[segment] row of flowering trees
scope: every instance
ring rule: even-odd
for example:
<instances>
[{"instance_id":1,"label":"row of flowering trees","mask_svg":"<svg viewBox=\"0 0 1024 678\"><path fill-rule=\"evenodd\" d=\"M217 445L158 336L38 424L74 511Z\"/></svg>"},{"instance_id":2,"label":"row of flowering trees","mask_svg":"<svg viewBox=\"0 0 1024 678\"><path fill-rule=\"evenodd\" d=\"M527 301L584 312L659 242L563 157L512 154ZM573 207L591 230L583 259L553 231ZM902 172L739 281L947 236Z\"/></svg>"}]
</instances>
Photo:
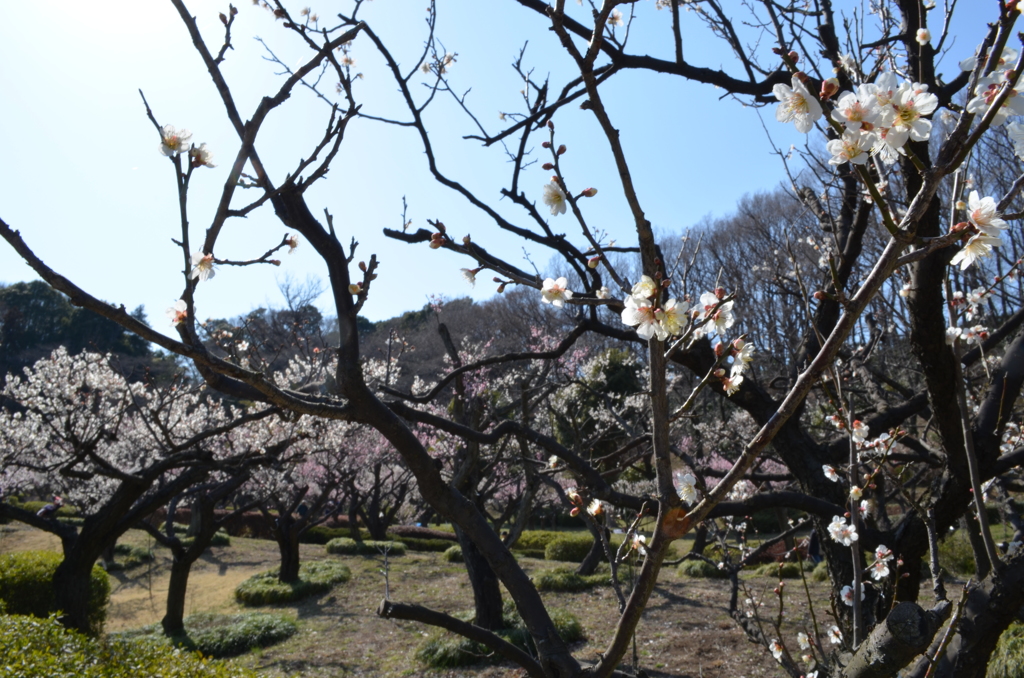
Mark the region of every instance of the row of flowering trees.
<instances>
[{"instance_id":1,"label":"row of flowering trees","mask_svg":"<svg viewBox=\"0 0 1024 678\"><path fill-rule=\"evenodd\" d=\"M801 656L752 610L753 623L733 604L738 622L791 676L980 675L997 638L1024 602L1022 550L1001 552L988 529L983 492L1015 474L1024 453L1014 428L1024 376L1024 313L1012 289L1019 235L1007 232L1022 183L1016 158L1003 189L987 191L972 169L987 165L985 140L1018 133L1000 125L1015 113L1020 58L1009 44L1019 13L1014 2L993 7L986 39L943 79L937 66L953 10L908 0L878 3L851 23L825 1L811 8L752 2L741 22L715 0L650 5L613 1L577 10L562 1L517 0L558 42L576 73L565 84L535 82L524 70L524 110L503 116L502 132L473 137L488 146L505 142L512 177L501 194L522 211L517 223L444 172L428 129L423 109L451 90L452 58L435 40L436 5L428 13L426 48L414 68L401 68L359 0L328 20L275 1L264 4L284 34L310 49L307 61L286 69L279 89L249 112L240 110L222 66L238 13L223 14L224 46L215 53L181 0L173 0L239 139L217 211L210 215L202 243L192 244L185 209L193 173L210 158L150 113L171 165L181 208L182 299L168 312L178 335L172 338L107 305L49 269L17 231L0 221L0 233L43 278L81 304L189 361L212 389L295 417L355 423L377 430L401 458L424 501L458 527L477 596L477 623L385 599L379 614L443 626L484 644L534 676L619 675L671 542L714 517L742 516L763 508L798 509L815 523L830 576L836 624L808 629L796 644L814 649ZM417 232L385 231L398 241L464 256L468 278L492 272L500 290L520 285L563 314L568 328L547 344L465 357L449 339L450 370L436 382L402 390L372 375L360 350L358 312L373 297L379 262L357 263L329 209L322 222L307 201L307 190L325 178L350 126L364 123L350 52L358 46L385 62L405 108L389 122L416 131L432 176L498 228L551 251L565 275L531 274L488 247L487 233L455 238L439 219ZM641 68L714 86L754 104L775 106L777 121L808 135L805 174L793 174L783 204L789 218L760 254L766 273L756 290L726 284L748 262L724 261L717 276L706 272L717 251L668 250L655 239L620 125L637 124L607 107L605 82ZM479 498L488 470L506 462L518 447L523 472L565 495L565 509L587 507L595 517L617 510L644 557L636 582L617 596L615 631L595 665L583 665L559 637L543 600L492 525ZM221 232L267 203L288 230L306 240L327 266L338 342L282 370L206 350L195 321L195 297L218 290L212 267L238 264L217 249ZM589 344L629 346L644 367L637 402L604 401L600 418L614 420L627 439L610 453L596 454L583 428L560 438L543 415L559 362ZM257 151L264 123L302 84L329 105L325 135L293 168L271 169ZM980 579L956 604L947 599L937 563L936 537L969 515ZM748 434L729 452L697 439L691 417L710 403L737 414ZM683 22L702 24L736 57L735 74L684 59ZM529 656L492 632L499 581L514 602L537 651ZM597 139L608 148L618 183L595 191L567 147ZM625 203L637 236L634 244L613 246L596 226L601 200ZM630 26L641 19L662 22L672 48L663 58L629 51ZM757 302L785 298L794 315L757 337ZM582 105L594 121L587 133L555 124L567 105ZM473 380L495 366L518 365L522 375L483 390ZM550 180L524 183L537 144ZM975 327L984 297L1003 301L988 327ZM934 599L926 610L920 602L922 570L931 571ZM323 71L338 81L334 92L322 90ZM262 260L296 242L287 234ZM998 270L994 285L974 272ZM256 189L260 196L247 201L238 188ZM791 237L807 223L816 233Z\"/></svg>"}]
</instances>

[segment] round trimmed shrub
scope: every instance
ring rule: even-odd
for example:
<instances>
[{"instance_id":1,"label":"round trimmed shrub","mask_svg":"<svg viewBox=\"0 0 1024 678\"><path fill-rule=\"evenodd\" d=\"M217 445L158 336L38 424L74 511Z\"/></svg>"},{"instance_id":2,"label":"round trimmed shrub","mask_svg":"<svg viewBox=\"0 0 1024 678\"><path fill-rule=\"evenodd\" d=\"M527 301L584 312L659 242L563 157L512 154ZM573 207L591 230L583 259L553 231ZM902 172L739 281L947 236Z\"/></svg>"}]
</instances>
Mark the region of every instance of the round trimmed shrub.
<instances>
[{"instance_id":1,"label":"round trimmed shrub","mask_svg":"<svg viewBox=\"0 0 1024 678\"><path fill-rule=\"evenodd\" d=\"M393 541L375 541L369 540L360 542L346 537L334 539L327 543L326 550L328 554L339 555L381 555L386 548L389 556L401 556L406 554L406 547L404 543Z\"/></svg>"},{"instance_id":2,"label":"round trimmed shrub","mask_svg":"<svg viewBox=\"0 0 1024 678\"><path fill-rule=\"evenodd\" d=\"M579 575L574 570L567 568L558 568L539 573L532 578L536 588L540 591L565 592L578 592L591 589L596 586L611 585L611 575L607 570L590 575ZM620 582L622 577L620 571Z\"/></svg>"},{"instance_id":3,"label":"round trimmed shrub","mask_svg":"<svg viewBox=\"0 0 1024 678\"><path fill-rule=\"evenodd\" d=\"M10 615L0 617L0 657L18 658L16 666L8 666L15 672L3 674L21 677L44 677L73 676L77 678L182 678L259 678L252 670L216 661L210 661L193 652L183 651L162 643L114 638L95 640L66 629L53 616L41 620L30 616Z\"/></svg>"},{"instance_id":4,"label":"round trimmed shrub","mask_svg":"<svg viewBox=\"0 0 1024 678\"><path fill-rule=\"evenodd\" d=\"M416 658L431 668L455 668L498 659L495 654L483 645L449 632L442 632L433 635L426 640L416 652ZM506 602L503 612L503 628L495 633L517 647L535 655L536 650L523 622L511 602ZM567 643L576 642L585 638L582 626L577 618L565 610L556 609L551 611L551 618L560 637ZM466 620L472 619L472 615L456 615Z\"/></svg>"},{"instance_id":5,"label":"round trimmed shrub","mask_svg":"<svg viewBox=\"0 0 1024 678\"><path fill-rule=\"evenodd\" d=\"M460 563L464 562L461 546L455 545L447 549L444 553L444 558L446 562L455 563Z\"/></svg>"},{"instance_id":6,"label":"round trimmed shrub","mask_svg":"<svg viewBox=\"0 0 1024 678\"><path fill-rule=\"evenodd\" d=\"M681 563L677 569L678 575L694 578L707 578L714 579L727 578L729 575L725 569L720 569L708 562L698 559L689 559Z\"/></svg>"},{"instance_id":7,"label":"round trimmed shrub","mask_svg":"<svg viewBox=\"0 0 1024 678\"><path fill-rule=\"evenodd\" d=\"M577 535L563 536L549 542L545 548L545 559L555 561L582 562L589 552L594 542L593 537L588 534L579 534Z\"/></svg>"},{"instance_id":8,"label":"round trimmed shrub","mask_svg":"<svg viewBox=\"0 0 1024 678\"><path fill-rule=\"evenodd\" d=\"M823 560L817 564L811 572L810 578L816 582L823 582L828 581L829 575L826 562Z\"/></svg>"},{"instance_id":9,"label":"round trimmed shrub","mask_svg":"<svg viewBox=\"0 0 1024 678\"><path fill-rule=\"evenodd\" d=\"M1024 662L1024 625L1019 622L1014 622L1002 633L989 661L986 678L1020 678Z\"/></svg>"},{"instance_id":10,"label":"round trimmed shrub","mask_svg":"<svg viewBox=\"0 0 1024 678\"><path fill-rule=\"evenodd\" d=\"M207 657L222 658L236 656L257 648L267 647L290 638L297 630L297 625L290 618L277 614L257 612L248 612L234 615L224 615L209 613L194 614L184 619L185 634L168 638L158 623L135 630L113 635L119 638L129 639L144 639L157 643L167 644L198 652Z\"/></svg>"},{"instance_id":11,"label":"round trimmed shrub","mask_svg":"<svg viewBox=\"0 0 1024 678\"><path fill-rule=\"evenodd\" d=\"M768 563L760 567L756 572L760 575L774 578L785 579L798 579L801 575L800 563L787 563Z\"/></svg>"},{"instance_id":12,"label":"round trimmed shrub","mask_svg":"<svg viewBox=\"0 0 1024 678\"><path fill-rule=\"evenodd\" d=\"M287 584L278 581L279 568L252 576L235 589L235 600L247 606L254 606L284 604L329 591L334 585L346 582L351 578L351 572L347 566L337 561L326 560L301 564L299 580Z\"/></svg>"},{"instance_id":13,"label":"round trimmed shrub","mask_svg":"<svg viewBox=\"0 0 1024 678\"><path fill-rule=\"evenodd\" d=\"M62 554L50 551L25 551L0 555L0 598L4 603L8 613L14 615L29 615L45 618L57 612L52 580L55 572L63 560ZM93 566L90 580L90 592L88 606L88 622L90 633L96 636L102 631L110 595L110 585L108 576L100 566Z\"/></svg>"}]
</instances>

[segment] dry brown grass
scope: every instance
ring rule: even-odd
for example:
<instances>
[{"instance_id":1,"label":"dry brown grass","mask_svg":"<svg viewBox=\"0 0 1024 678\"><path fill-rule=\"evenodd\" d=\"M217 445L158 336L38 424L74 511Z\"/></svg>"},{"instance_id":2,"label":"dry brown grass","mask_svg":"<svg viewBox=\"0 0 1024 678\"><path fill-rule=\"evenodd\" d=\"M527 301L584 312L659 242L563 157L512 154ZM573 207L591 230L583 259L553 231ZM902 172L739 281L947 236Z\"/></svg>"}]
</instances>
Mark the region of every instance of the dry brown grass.
<instances>
[{"instance_id":1,"label":"dry brown grass","mask_svg":"<svg viewBox=\"0 0 1024 678\"><path fill-rule=\"evenodd\" d=\"M284 643L232 660L276 676L330 677L341 676L376 676L388 678L413 675L494 677L518 674L508 664L447 671L427 671L413 657L417 648L433 631L415 623L382 620L374 614L385 590L380 557L354 556L343 558L354 574L351 581L322 596L275 609L296 617L300 632ZM727 587L720 581L680 578L673 569L665 569L640 626L636 642L641 665L652 676L688 676L704 678L747 678L784 675L765 651L750 643L726 613ZM187 612L233 612L241 609L232 598L235 586L247 577L276 566L278 555L273 542L233 538L231 546L212 548L195 566L191 577ZM472 608L472 593L462 565L445 562L439 553L412 553L392 560L389 577L392 600L423 604L452 614ZM110 632L157 622L162 616L168 576L168 551L157 548L153 564L112 574L113 593L107 627ZM581 619L588 639L573 647L574 654L584 661L595 661L614 631L617 606L611 587L600 587L584 593L544 593L548 605L568 609ZM58 549L58 541L29 527L4 535L3 550ZM304 559L328 558L322 546L302 546ZM554 567L547 561L523 559L523 565L530 573ZM131 531L122 541L140 545L151 545L146 533ZM764 577L752 577L749 583L759 591L774 584ZM825 610L818 606L818 619L825 619ZM800 622L796 611L788 623Z\"/></svg>"}]
</instances>

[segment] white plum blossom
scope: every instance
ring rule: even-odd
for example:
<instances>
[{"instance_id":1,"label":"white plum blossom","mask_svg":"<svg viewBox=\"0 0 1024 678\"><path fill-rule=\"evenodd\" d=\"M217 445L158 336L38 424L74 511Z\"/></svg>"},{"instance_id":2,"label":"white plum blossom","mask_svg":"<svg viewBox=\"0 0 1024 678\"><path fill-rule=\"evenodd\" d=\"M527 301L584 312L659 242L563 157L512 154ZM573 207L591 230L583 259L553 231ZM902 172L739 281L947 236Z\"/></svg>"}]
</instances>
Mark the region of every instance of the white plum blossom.
<instances>
[{"instance_id":1,"label":"white plum blossom","mask_svg":"<svg viewBox=\"0 0 1024 678\"><path fill-rule=\"evenodd\" d=\"M997 77L992 74L979 79L976 90L977 95L967 103L967 112L981 116L985 115L1002 89L1006 77ZM1016 89L1011 89L1009 94L1002 103L992 119L991 125L1002 125L1010 115L1024 115L1024 99Z\"/></svg>"},{"instance_id":2,"label":"white plum blossom","mask_svg":"<svg viewBox=\"0 0 1024 678\"><path fill-rule=\"evenodd\" d=\"M476 274L482 269L478 268L474 269L461 268L460 271L463 279L471 285L475 287L476 278Z\"/></svg>"},{"instance_id":3,"label":"white plum blossom","mask_svg":"<svg viewBox=\"0 0 1024 678\"><path fill-rule=\"evenodd\" d=\"M605 300L611 298L611 292L607 286L603 286L594 293L597 299Z\"/></svg>"},{"instance_id":4,"label":"white plum blossom","mask_svg":"<svg viewBox=\"0 0 1024 678\"><path fill-rule=\"evenodd\" d=\"M853 440L857 443L861 443L865 442L869 434L869 427L860 420L854 420L851 427Z\"/></svg>"},{"instance_id":5,"label":"white plum blossom","mask_svg":"<svg viewBox=\"0 0 1024 678\"><path fill-rule=\"evenodd\" d=\"M850 496L852 500L856 501L860 501L862 497L862 488L855 485L850 487Z\"/></svg>"},{"instance_id":6,"label":"white plum blossom","mask_svg":"<svg viewBox=\"0 0 1024 678\"><path fill-rule=\"evenodd\" d=\"M874 93L875 87L871 85L860 85L856 93L850 92L843 93L839 98L831 116L834 121L845 125L847 130L859 130L863 128L869 131L877 124L881 116L881 110L878 105L877 98Z\"/></svg>"},{"instance_id":7,"label":"white plum blossom","mask_svg":"<svg viewBox=\"0 0 1024 678\"><path fill-rule=\"evenodd\" d=\"M631 290L631 295L640 299L649 299L655 296L658 290L658 285L650 276L642 275L640 280L634 284Z\"/></svg>"},{"instance_id":8,"label":"white plum blossom","mask_svg":"<svg viewBox=\"0 0 1024 678\"><path fill-rule=\"evenodd\" d=\"M833 467L830 465L826 464L822 466L824 474L826 478L833 482L839 482L840 478Z\"/></svg>"},{"instance_id":9,"label":"white plum blossom","mask_svg":"<svg viewBox=\"0 0 1024 678\"><path fill-rule=\"evenodd\" d=\"M838 626L833 625L829 631L828 634L829 639L832 644L842 644L842 635L840 630Z\"/></svg>"},{"instance_id":10,"label":"white plum blossom","mask_svg":"<svg viewBox=\"0 0 1024 678\"><path fill-rule=\"evenodd\" d=\"M173 126L168 124L161 127L161 134L162 140L159 149L162 154L169 157L176 156L187 151L189 149L192 133L185 129L178 130Z\"/></svg>"},{"instance_id":11,"label":"white plum blossom","mask_svg":"<svg viewBox=\"0 0 1024 678\"><path fill-rule=\"evenodd\" d=\"M187 305L185 301L179 298L174 305L166 310L166 315L171 321L172 325L177 326L186 320L187 316Z\"/></svg>"},{"instance_id":12,"label":"white plum blossom","mask_svg":"<svg viewBox=\"0 0 1024 678\"><path fill-rule=\"evenodd\" d=\"M564 306L564 302L571 298L573 295L572 291L567 289L567 279L560 276L557 280L550 278L545 279L542 286L542 302L549 303L556 307L560 308Z\"/></svg>"},{"instance_id":13,"label":"white plum blossom","mask_svg":"<svg viewBox=\"0 0 1024 678\"><path fill-rule=\"evenodd\" d=\"M797 641L799 646L801 650L807 650L811 648L808 635L802 631L797 633Z\"/></svg>"},{"instance_id":14,"label":"white plum blossom","mask_svg":"<svg viewBox=\"0 0 1024 678\"><path fill-rule=\"evenodd\" d=\"M926 28L919 28L916 33L916 42L920 45L925 45L929 43L931 39L931 35L930 31Z\"/></svg>"},{"instance_id":15,"label":"white plum blossom","mask_svg":"<svg viewBox=\"0 0 1024 678\"><path fill-rule=\"evenodd\" d=\"M770 643L769 648L773 656L776 660L781 662L782 660L784 649L780 642L778 640L774 640Z\"/></svg>"},{"instance_id":16,"label":"white plum blossom","mask_svg":"<svg viewBox=\"0 0 1024 678\"><path fill-rule=\"evenodd\" d=\"M646 340L656 336L661 340L667 337L657 318L656 310L649 300L631 295L624 300L624 309L621 313L622 322L629 326L635 326L638 336Z\"/></svg>"},{"instance_id":17,"label":"white plum blossom","mask_svg":"<svg viewBox=\"0 0 1024 678\"><path fill-rule=\"evenodd\" d=\"M870 568L871 572L871 576L875 581L880 581L889 576L890 571L886 560L876 560Z\"/></svg>"},{"instance_id":18,"label":"white plum blossom","mask_svg":"<svg viewBox=\"0 0 1024 678\"><path fill-rule=\"evenodd\" d=\"M645 536L641 534L635 534L632 541L632 548L637 551L642 556L647 556L647 540Z\"/></svg>"},{"instance_id":19,"label":"white plum blossom","mask_svg":"<svg viewBox=\"0 0 1024 678\"><path fill-rule=\"evenodd\" d=\"M813 128L814 124L822 115L822 109L820 104L795 74L792 79L792 87L779 83L774 86L773 93L780 103L776 110L776 117L779 122L794 122L797 130L802 133L807 133Z\"/></svg>"},{"instance_id":20,"label":"white plum blossom","mask_svg":"<svg viewBox=\"0 0 1024 678\"><path fill-rule=\"evenodd\" d=\"M196 252L191 255L191 262L193 267L190 274L190 279L197 279L204 282L215 277L214 259L213 255L201 252Z\"/></svg>"},{"instance_id":21,"label":"white plum blossom","mask_svg":"<svg viewBox=\"0 0 1024 678\"><path fill-rule=\"evenodd\" d=\"M875 143L875 134L858 130L848 130L843 133L842 138L830 140L825 147L832 156L829 160L830 164L839 166L848 162L858 165L866 164L869 158L869 153Z\"/></svg>"},{"instance_id":22,"label":"white plum blossom","mask_svg":"<svg viewBox=\"0 0 1024 678\"><path fill-rule=\"evenodd\" d=\"M854 602L854 590L852 586L847 585L842 588L840 592L840 596L844 604L852 607ZM860 593L860 598L862 602L864 600L865 594L863 587L862 586Z\"/></svg>"},{"instance_id":23,"label":"white plum blossom","mask_svg":"<svg viewBox=\"0 0 1024 678\"><path fill-rule=\"evenodd\" d=\"M1024 124L1017 122L1013 122L1006 126L1006 129L1009 137L1014 144L1014 153L1020 158L1024 158Z\"/></svg>"},{"instance_id":24,"label":"white plum blossom","mask_svg":"<svg viewBox=\"0 0 1024 678\"><path fill-rule=\"evenodd\" d=\"M675 487L680 496L683 501L689 504L694 504L697 500L696 478L690 473L682 474L675 474L675 475Z\"/></svg>"},{"instance_id":25,"label":"white plum blossom","mask_svg":"<svg viewBox=\"0 0 1024 678\"><path fill-rule=\"evenodd\" d=\"M831 537L836 541L848 547L858 540L859 536L857 533L855 526L846 523L845 518L840 516L834 516L832 521L828 527L828 531Z\"/></svg>"},{"instance_id":26,"label":"white plum blossom","mask_svg":"<svg viewBox=\"0 0 1024 678\"><path fill-rule=\"evenodd\" d=\"M611 12L608 19L608 25L615 26L622 26L624 22L622 12L616 9Z\"/></svg>"},{"instance_id":27,"label":"white plum blossom","mask_svg":"<svg viewBox=\"0 0 1024 678\"><path fill-rule=\"evenodd\" d=\"M728 376L722 378L723 389L728 396L735 394L739 389L745 379L741 373L743 369L737 370L734 365L733 368Z\"/></svg>"},{"instance_id":28,"label":"white plum blossom","mask_svg":"<svg viewBox=\"0 0 1024 678\"><path fill-rule=\"evenodd\" d=\"M1018 52L1010 46L1006 46L1002 51L995 65L995 70L1001 70L1009 64L1015 63L1018 57ZM977 56L971 56L959 62L960 68L964 71L973 71L977 64Z\"/></svg>"},{"instance_id":29,"label":"white plum blossom","mask_svg":"<svg viewBox=\"0 0 1024 678\"><path fill-rule=\"evenodd\" d=\"M687 313L689 309L689 304L684 301L680 302L673 298L667 301L662 308L655 311L655 316L666 337L681 334L687 321Z\"/></svg>"},{"instance_id":30,"label":"white plum blossom","mask_svg":"<svg viewBox=\"0 0 1024 678\"><path fill-rule=\"evenodd\" d=\"M212 163L213 152L208 148L206 143L202 143L197 147L193 146L189 151L190 162L193 167L206 167L213 168L217 166Z\"/></svg>"},{"instance_id":31,"label":"white plum blossom","mask_svg":"<svg viewBox=\"0 0 1024 678\"><path fill-rule=\"evenodd\" d=\"M1007 223L1001 218L1001 214L997 210L997 205L995 200L991 195L981 199L977 191L971 191L968 200L968 219L980 232L990 236L999 236L1001 231L1007 228Z\"/></svg>"},{"instance_id":32,"label":"white plum blossom","mask_svg":"<svg viewBox=\"0 0 1024 678\"><path fill-rule=\"evenodd\" d=\"M965 270L979 259L987 257L992 254L992 247L997 246L1001 246L1003 243L1000 237L980 233L971 237L964 245L962 249L954 255L950 262L951 266L959 264L962 270Z\"/></svg>"},{"instance_id":33,"label":"white plum blossom","mask_svg":"<svg viewBox=\"0 0 1024 678\"><path fill-rule=\"evenodd\" d=\"M932 114L936 109L938 104L938 97L934 94L927 91L927 85L917 83L904 84L897 92L893 100L893 108L882 117L882 125L896 130L908 132L911 140L918 141L925 141L929 139L931 128L931 121L921 117Z\"/></svg>"},{"instance_id":34,"label":"white plum blossom","mask_svg":"<svg viewBox=\"0 0 1024 678\"><path fill-rule=\"evenodd\" d=\"M567 206L566 194L556 180L552 179L553 180L544 186L542 199L545 205L549 206L551 215L554 216L565 213Z\"/></svg>"},{"instance_id":35,"label":"white plum blossom","mask_svg":"<svg viewBox=\"0 0 1024 678\"><path fill-rule=\"evenodd\" d=\"M698 334L707 335L714 332L720 336L735 323L735 319L732 312L734 301L728 301L720 304L721 300L715 292L705 292L701 296L695 312L700 312L700 320L710 317L710 321L701 327Z\"/></svg>"}]
</instances>

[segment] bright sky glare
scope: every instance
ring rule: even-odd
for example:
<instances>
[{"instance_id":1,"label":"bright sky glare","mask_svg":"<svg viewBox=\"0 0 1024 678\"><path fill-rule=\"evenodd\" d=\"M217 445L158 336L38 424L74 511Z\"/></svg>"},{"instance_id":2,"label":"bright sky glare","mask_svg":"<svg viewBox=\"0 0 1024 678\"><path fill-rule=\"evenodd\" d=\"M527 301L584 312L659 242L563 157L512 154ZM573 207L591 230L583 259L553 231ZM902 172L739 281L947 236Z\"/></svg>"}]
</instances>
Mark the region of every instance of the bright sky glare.
<instances>
[{"instance_id":1,"label":"bright sky glare","mask_svg":"<svg viewBox=\"0 0 1024 678\"><path fill-rule=\"evenodd\" d=\"M0 35L0 91L5 93L0 119L4 161L0 166L0 214L47 264L99 298L132 309L143 304L153 326L171 333L163 312L179 298L184 285L182 252L171 240L182 237L171 163L158 152L159 136L145 115L138 89L144 92L159 121L192 130L194 143L208 143L218 167L195 172L188 206L192 243L201 242L238 146L215 89L170 1L109 0L100 4L55 1L10 3ZM501 233L460 196L432 180L417 136L411 130L368 120L354 120L329 176L306 194L313 213L331 212L343 243L358 239L357 262L376 253L382 264L362 315L376 321L424 306L430 296L489 298L496 288L485 271L471 289L458 270L476 263L421 245L404 245L383 237L382 228L401 228L402 196L408 200L412 231L427 226L426 219L441 219L453 237L471 234L474 241L527 270L548 268L548 253L524 246L524 241ZM721 96L714 88L645 72L625 72L604 85L605 98L621 134L647 216L661 233L680 232L705 216L728 214L742 195L777 186L785 174L755 110ZM498 113L524 110L519 76L509 67L527 40L525 63L559 89L572 73L572 65L543 18L509 0L439 0L438 35L447 50L459 54L449 77L489 133L503 129ZM556 116L558 142L568 146L562 169L574 193L593 185L601 192L585 204L591 225L624 245L636 241L608 149L591 114L571 105ZM516 224L529 226L523 211L499 199L512 171L500 149L461 139L478 131L449 97L440 96L426 115L441 171L470 188ZM282 80L256 35L290 66L310 57L268 12L241 0L225 72L245 119L263 96L275 93ZM307 243L274 267L221 268L215 279L198 288L198 317L233 317L259 306L282 306L277 284L289 277L297 282L327 273ZM297 89L289 102L272 114L259 137L258 150L278 185L320 138L331 111L307 89ZM407 70L417 63L426 34L426 1L375 0L360 10ZM366 37L354 43L357 99L369 114L406 120L394 85ZM217 258L250 260L280 242L286 231L267 206L245 219L231 220L215 251ZM669 56L669 13L646 1L637 3L628 52ZM706 38L704 26L684 12L685 57L698 64L738 72L734 57ZM224 33L216 14L228 9L225 1L187 0L211 49L219 48ZM0 244L0 282L12 283L37 277L6 244ZM784 149L805 139L766 108L760 113L775 145ZM540 136L530 141L539 163L526 170L520 186L537 203L550 174L540 168ZM943 66L954 75L956 61L972 51L985 26L979 22ZM553 228L582 243L574 223L564 216L553 218ZM312 5L313 11L328 16L329 6ZM317 302L332 315L326 294ZM234 203L257 196L243 190ZM587 12L572 6L582 21ZM323 90L333 96L333 80Z\"/></svg>"}]
</instances>

